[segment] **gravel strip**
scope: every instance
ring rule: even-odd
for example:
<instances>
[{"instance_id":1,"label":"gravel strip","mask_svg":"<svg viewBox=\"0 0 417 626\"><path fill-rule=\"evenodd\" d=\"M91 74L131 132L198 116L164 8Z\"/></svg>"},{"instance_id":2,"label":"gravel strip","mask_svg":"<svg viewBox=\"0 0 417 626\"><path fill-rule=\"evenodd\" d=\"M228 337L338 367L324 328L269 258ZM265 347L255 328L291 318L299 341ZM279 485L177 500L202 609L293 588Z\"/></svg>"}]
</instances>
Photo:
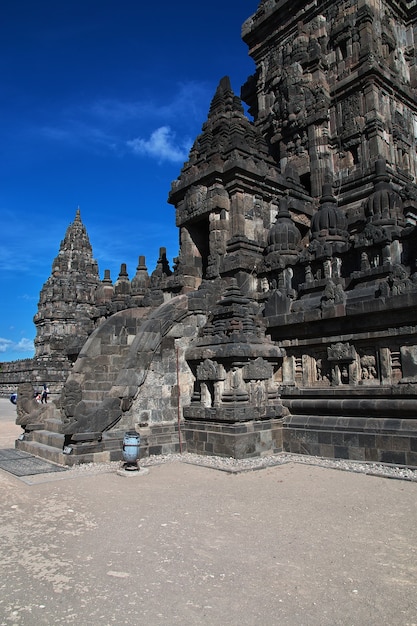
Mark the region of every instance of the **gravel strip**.
<instances>
[{"instance_id":1,"label":"gravel strip","mask_svg":"<svg viewBox=\"0 0 417 626\"><path fill-rule=\"evenodd\" d=\"M311 456L283 453L261 457L237 460L233 458L200 455L188 453L152 456L144 458L139 461L139 466L144 468L174 462L182 462L236 474L291 463L299 463L383 477L417 482L417 470L415 470L400 466L345 460L337 460ZM117 471L124 465L121 461L106 463L90 463L72 466L68 472L75 474L102 473Z\"/></svg>"}]
</instances>

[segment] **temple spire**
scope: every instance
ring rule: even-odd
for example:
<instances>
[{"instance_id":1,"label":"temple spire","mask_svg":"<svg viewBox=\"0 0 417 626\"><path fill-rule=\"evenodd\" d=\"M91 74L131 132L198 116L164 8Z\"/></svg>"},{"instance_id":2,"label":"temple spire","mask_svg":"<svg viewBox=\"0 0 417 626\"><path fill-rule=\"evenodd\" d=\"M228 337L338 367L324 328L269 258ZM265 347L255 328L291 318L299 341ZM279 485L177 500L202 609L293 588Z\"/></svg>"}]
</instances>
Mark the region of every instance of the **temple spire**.
<instances>
[{"instance_id":1,"label":"temple spire","mask_svg":"<svg viewBox=\"0 0 417 626\"><path fill-rule=\"evenodd\" d=\"M84 342L93 328L92 316L87 313L92 311L95 304L94 295L96 290L100 283L97 262L94 260L90 241L78 207L76 212L74 221L68 226L64 238L61 242L59 251L53 262L51 275L41 289L38 311L34 318L37 329L37 335L35 341L36 357L43 357L54 354L75 358Z\"/></svg>"}]
</instances>

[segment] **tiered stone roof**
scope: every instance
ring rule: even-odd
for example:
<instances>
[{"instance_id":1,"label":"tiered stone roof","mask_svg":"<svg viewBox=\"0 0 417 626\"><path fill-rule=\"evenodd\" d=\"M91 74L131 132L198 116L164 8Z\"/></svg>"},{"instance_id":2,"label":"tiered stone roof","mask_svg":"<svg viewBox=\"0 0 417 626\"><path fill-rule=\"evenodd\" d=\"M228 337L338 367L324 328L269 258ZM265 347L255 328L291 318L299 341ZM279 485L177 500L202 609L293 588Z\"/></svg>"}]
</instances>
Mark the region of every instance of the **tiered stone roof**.
<instances>
[{"instance_id":1,"label":"tiered stone roof","mask_svg":"<svg viewBox=\"0 0 417 626\"><path fill-rule=\"evenodd\" d=\"M77 209L74 221L68 226L65 236L61 243L57 257L53 261L51 275L41 289L37 315L33 318L38 332L35 341L36 356L45 358L52 354L64 355L68 357L75 357L95 326L93 321L96 302L96 290L100 283L97 263L93 258L92 249L86 229L81 219L80 209Z\"/></svg>"}]
</instances>

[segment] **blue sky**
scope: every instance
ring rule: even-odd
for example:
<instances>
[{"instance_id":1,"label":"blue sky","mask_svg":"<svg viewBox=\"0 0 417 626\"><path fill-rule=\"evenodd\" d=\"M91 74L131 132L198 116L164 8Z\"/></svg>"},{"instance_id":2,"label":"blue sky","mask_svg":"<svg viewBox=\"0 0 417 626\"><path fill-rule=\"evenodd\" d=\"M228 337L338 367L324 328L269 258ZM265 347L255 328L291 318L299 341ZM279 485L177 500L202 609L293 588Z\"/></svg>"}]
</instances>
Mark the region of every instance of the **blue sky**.
<instances>
[{"instance_id":1,"label":"blue sky","mask_svg":"<svg viewBox=\"0 0 417 626\"><path fill-rule=\"evenodd\" d=\"M192 142L200 132L219 80L229 74L235 94L255 68L241 37L241 25L258 8L259 0L237 0L198 2L194 0L147 2L139 0L39 0L4 0L0 28L0 133L0 212L2 226L0 240L0 289L3 297L0 312L0 362L34 356L33 342L36 332L33 322L40 291L51 272L51 264L79 205L102 277L106 268L115 282L122 262L126 262L130 279L134 276L139 255L145 255L149 273L154 270L160 247L165 245L170 262L178 254L178 232L175 226L175 209L166 202L172 181L177 178Z\"/></svg>"}]
</instances>

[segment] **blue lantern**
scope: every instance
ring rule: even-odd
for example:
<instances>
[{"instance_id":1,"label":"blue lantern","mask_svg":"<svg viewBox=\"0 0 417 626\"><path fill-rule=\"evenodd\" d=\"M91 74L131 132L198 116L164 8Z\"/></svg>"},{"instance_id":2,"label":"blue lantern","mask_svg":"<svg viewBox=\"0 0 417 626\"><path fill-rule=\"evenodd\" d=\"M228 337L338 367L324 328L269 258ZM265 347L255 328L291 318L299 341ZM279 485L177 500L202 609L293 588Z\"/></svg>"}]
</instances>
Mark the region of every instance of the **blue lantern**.
<instances>
[{"instance_id":1,"label":"blue lantern","mask_svg":"<svg viewBox=\"0 0 417 626\"><path fill-rule=\"evenodd\" d=\"M140 435L135 431L130 431L125 433L123 441L123 446L122 450L123 460L126 462L125 469L133 470L138 469L137 462L139 457L140 445Z\"/></svg>"}]
</instances>

